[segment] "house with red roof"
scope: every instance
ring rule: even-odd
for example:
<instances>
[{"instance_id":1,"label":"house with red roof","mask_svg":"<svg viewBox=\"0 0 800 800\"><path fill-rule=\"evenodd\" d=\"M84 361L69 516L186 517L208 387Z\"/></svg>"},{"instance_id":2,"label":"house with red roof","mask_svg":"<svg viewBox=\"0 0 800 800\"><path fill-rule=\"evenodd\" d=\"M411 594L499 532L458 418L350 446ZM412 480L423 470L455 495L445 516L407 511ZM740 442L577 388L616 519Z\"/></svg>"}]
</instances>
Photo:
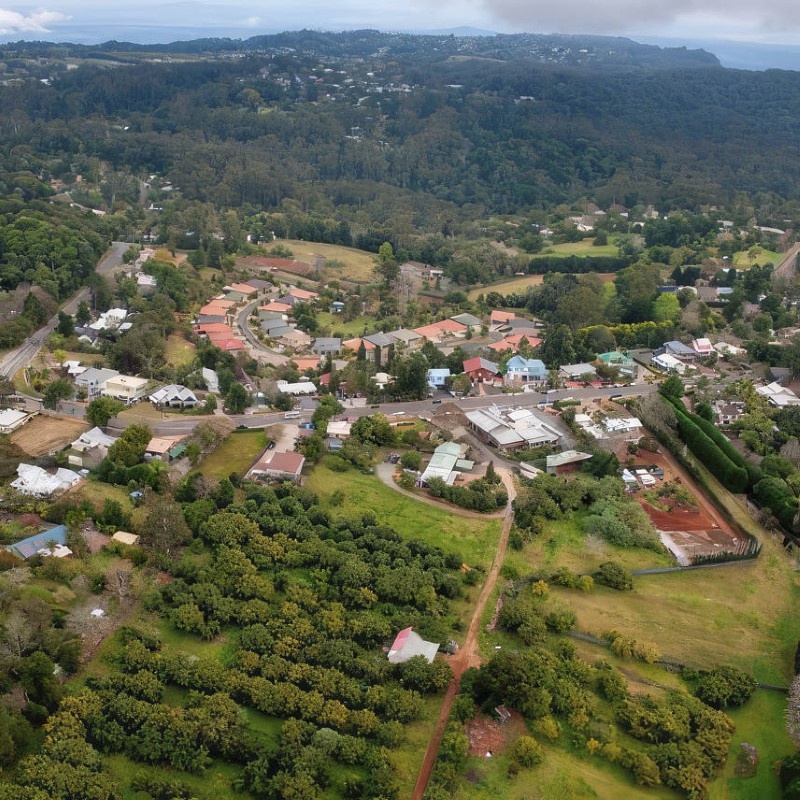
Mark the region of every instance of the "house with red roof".
<instances>
[{"instance_id":1,"label":"house with red roof","mask_svg":"<svg viewBox=\"0 0 800 800\"><path fill-rule=\"evenodd\" d=\"M452 337L465 337L468 326L451 319L446 319L439 322L413 329L413 331L431 342L440 342Z\"/></svg>"},{"instance_id":2,"label":"house with red roof","mask_svg":"<svg viewBox=\"0 0 800 800\"><path fill-rule=\"evenodd\" d=\"M493 383L498 379L502 380L499 370L498 364L481 357L477 356L463 361L463 372L475 383Z\"/></svg>"}]
</instances>

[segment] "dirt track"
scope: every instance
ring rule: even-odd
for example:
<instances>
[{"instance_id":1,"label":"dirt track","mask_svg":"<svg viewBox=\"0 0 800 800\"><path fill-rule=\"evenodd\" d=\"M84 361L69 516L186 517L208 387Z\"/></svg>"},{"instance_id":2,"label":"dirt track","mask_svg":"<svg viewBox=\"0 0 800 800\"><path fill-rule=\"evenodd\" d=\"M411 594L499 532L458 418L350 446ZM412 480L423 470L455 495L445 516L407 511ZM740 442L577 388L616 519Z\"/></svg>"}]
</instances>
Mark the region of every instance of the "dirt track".
<instances>
[{"instance_id":1,"label":"dirt track","mask_svg":"<svg viewBox=\"0 0 800 800\"><path fill-rule=\"evenodd\" d=\"M478 632L484 610L496 584L504 559L510 531L513 523L513 512L511 504L515 496L515 489L510 471L498 467L497 471L508 491L509 502L506 507L503 525L495 556L474 610L463 646L459 650L449 661L454 677L445 695L435 729L429 742L411 798L415 800L422 800L426 788L435 762L454 700L458 691L461 678L468 667L480 667L480 657L478 645Z\"/></svg>"}]
</instances>

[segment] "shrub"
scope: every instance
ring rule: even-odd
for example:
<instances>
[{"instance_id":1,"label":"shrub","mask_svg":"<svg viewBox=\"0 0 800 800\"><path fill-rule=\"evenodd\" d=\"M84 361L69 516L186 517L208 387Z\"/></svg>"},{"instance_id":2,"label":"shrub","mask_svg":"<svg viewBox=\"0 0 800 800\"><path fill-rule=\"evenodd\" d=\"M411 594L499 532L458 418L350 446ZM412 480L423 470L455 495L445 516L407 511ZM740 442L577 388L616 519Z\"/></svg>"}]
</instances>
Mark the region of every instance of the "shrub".
<instances>
[{"instance_id":1,"label":"shrub","mask_svg":"<svg viewBox=\"0 0 800 800\"><path fill-rule=\"evenodd\" d=\"M633 589L633 577L631 572L623 566L615 562L610 561L602 563L594 577L596 582L610 587L614 589L624 591Z\"/></svg>"},{"instance_id":2,"label":"shrub","mask_svg":"<svg viewBox=\"0 0 800 800\"><path fill-rule=\"evenodd\" d=\"M544 754L541 746L537 740L530 736L523 735L519 737L512 747L510 755L514 762L522 767L529 768L536 766L542 762Z\"/></svg>"},{"instance_id":3,"label":"shrub","mask_svg":"<svg viewBox=\"0 0 800 800\"><path fill-rule=\"evenodd\" d=\"M731 666L724 666L702 673L694 693L700 700L714 708L721 709L732 707L739 707L749 700L758 685L754 677L743 671Z\"/></svg>"}]
</instances>

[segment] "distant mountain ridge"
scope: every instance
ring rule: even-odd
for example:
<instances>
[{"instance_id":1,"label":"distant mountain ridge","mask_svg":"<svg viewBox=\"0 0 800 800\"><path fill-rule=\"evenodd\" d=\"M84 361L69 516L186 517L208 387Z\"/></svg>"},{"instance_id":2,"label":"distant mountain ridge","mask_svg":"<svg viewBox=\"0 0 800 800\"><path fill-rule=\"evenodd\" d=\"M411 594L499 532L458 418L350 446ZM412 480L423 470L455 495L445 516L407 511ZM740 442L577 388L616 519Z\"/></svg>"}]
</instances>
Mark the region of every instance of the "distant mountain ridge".
<instances>
[{"instance_id":1,"label":"distant mountain ridge","mask_svg":"<svg viewBox=\"0 0 800 800\"><path fill-rule=\"evenodd\" d=\"M39 51L51 48L68 48L76 54L103 52L154 53L210 53L267 51L284 49L327 56L369 56L375 54L405 56L415 54L425 59L441 60L448 57L492 58L502 60L530 59L558 64L635 68L679 68L720 67L719 59L705 50L642 44L628 38L590 35L534 34L493 34L483 31L465 35L450 33L389 33L371 29L340 32L305 30L259 35L245 39L227 38L201 38L164 44L139 44L131 42L108 41L98 45L39 42L15 42L2 45L0 52Z\"/></svg>"}]
</instances>

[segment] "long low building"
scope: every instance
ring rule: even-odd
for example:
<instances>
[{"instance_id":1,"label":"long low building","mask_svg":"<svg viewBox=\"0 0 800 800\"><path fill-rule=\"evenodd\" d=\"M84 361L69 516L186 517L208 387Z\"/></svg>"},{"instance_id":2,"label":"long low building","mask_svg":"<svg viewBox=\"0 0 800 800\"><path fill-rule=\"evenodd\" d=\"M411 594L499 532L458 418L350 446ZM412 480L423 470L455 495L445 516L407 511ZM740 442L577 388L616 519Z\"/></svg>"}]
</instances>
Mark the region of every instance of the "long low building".
<instances>
[{"instance_id":1,"label":"long low building","mask_svg":"<svg viewBox=\"0 0 800 800\"><path fill-rule=\"evenodd\" d=\"M467 412L466 416L473 431L485 442L493 445L501 450L509 450L556 444L562 435L557 429L540 419L530 409L520 409L504 410L495 406L488 409Z\"/></svg>"}]
</instances>

